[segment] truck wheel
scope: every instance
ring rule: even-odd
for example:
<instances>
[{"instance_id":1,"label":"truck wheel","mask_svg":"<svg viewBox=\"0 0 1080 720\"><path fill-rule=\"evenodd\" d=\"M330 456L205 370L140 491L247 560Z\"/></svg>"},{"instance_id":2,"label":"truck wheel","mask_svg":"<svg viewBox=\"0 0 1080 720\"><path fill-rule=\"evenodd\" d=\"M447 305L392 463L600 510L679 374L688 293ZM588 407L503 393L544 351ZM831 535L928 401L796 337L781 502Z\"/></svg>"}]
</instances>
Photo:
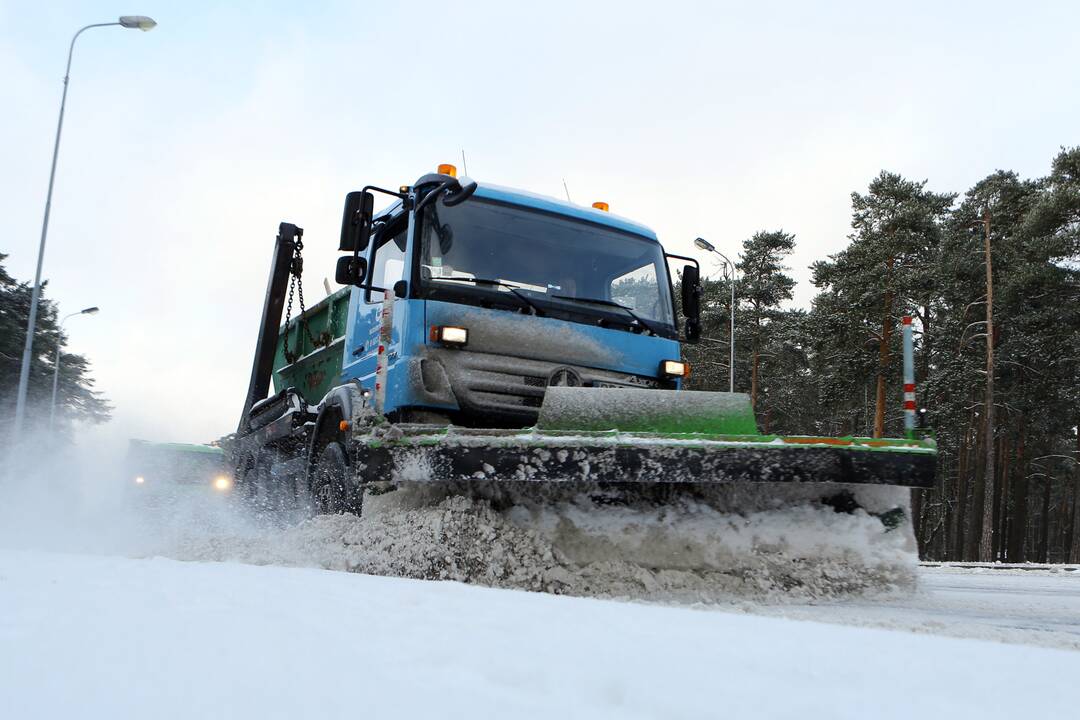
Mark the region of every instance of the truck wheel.
<instances>
[{"instance_id":1,"label":"truck wheel","mask_svg":"<svg viewBox=\"0 0 1080 720\"><path fill-rule=\"evenodd\" d=\"M348 455L342 442L336 439L330 441L323 447L316 460L311 477L311 490L317 514L333 514L350 513L361 515L363 489L355 486Z\"/></svg>"},{"instance_id":2,"label":"truck wheel","mask_svg":"<svg viewBox=\"0 0 1080 720\"><path fill-rule=\"evenodd\" d=\"M275 456L272 452L259 452L251 477L253 481L252 486L252 496L253 504L257 512L270 514L280 511L282 507L281 489L273 472Z\"/></svg>"}]
</instances>

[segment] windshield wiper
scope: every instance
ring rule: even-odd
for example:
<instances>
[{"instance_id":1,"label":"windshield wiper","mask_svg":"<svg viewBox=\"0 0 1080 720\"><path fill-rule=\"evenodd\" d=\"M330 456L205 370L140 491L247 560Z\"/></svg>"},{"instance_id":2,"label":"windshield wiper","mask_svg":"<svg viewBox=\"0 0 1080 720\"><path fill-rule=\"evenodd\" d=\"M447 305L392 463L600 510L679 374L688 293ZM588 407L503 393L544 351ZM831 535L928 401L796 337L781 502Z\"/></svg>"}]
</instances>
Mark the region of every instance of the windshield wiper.
<instances>
[{"instance_id":1,"label":"windshield wiper","mask_svg":"<svg viewBox=\"0 0 1080 720\"><path fill-rule=\"evenodd\" d=\"M524 294L520 293L517 287L511 284L502 281L484 278L468 277L440 277L432 279L438 281L451 281L470 282L480 285L494 286L503 287L507 289L526 306L531 309L534 315L541 316L545 315L540 308L527 298Z\"/></svg>"},{"instance_id":2,"label":"windshield wiper","mask_svg":"<svg viewBox=\"0 0 1080 720\"><path fill-rule=\"evenodd\" d=\"M614 301L595 298L587 298L559 295L552 295L552 297L560 299L596 304L621 309L631 316L641 327L648 331L651 335L655 336L659 335L657 328L640 316L627 306Z\"/></svg>"}]
</instances>

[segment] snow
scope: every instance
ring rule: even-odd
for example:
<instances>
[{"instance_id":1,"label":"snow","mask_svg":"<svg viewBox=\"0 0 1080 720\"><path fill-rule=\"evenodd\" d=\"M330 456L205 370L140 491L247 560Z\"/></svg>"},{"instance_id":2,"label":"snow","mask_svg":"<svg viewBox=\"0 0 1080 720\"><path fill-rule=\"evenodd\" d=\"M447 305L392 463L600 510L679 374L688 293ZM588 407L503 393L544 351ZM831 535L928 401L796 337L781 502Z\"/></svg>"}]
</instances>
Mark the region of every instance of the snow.
<instances>
[{"instance_id":1,"label":"snow","mask_svg":"<svg viewBox=\"0 0 1080 720\"><path fill-rule=\"evenodd\" d=\"M105 455L37 460L38 472L15 475L0 483L0 714L4 717L336 717L349 716L542 717L818 717L1005 716L1019 713L1066 714L1066 679L1080 670L1080 572L916 566L908 530L885 533L876 517L810 509L798 499L821 490L797 483L777 492L761 484L654 505L647 495L611 505L595 495L574 496L562 486L541 497L443 494L426 484L366 498L365 517L267 518L240 511L227 497L179 488L168 504L149 502ZM856 488L859 504L874 513L896 506L903 488ZM998 694L1005 676L1016 691Z\"/></svg>"},{"instance_id":2,"label":"snow","mask_svg":"<svg viewBox=\"0 0 1080 720\"><path fill-rule=\"evenodd\" d=\"M682 432L697 432L699 428L714 428L720 418L729 418L731 422L745 426L745 432L754 433L754 422L749 395L742 393L728 393L685 390L661 390L623 387L615 388L549 387L545 393L537 424L540 428L556 430L593 430L671 428L683 428Z\"/></svg>"},{"instance_id":3,"label":"snow","mask_svg":"<svg viewBox=\"0 0 1080 720\"><path fill-rule=\"evenodd\" d=\"M84 556L0 550L0 695L8 717L66 718L313 717L686 717L859 718L1067 716L1075 702L1066 679L1080 673L1080 653L695 609L596 600L307 569ZM1000 692L1004 677L1015 690Z\"/></svg>"},{"instance_id":4,"label":"snow","mask_svg":"<svg viewBox=\"0 0 1080 720\"><path fill-rule=\"evenodd\" d=\"M418 579L447 579L491 586L587 596L694 602L726 602L732 598L809 600L853 593L877 594L912 588L915 570L914 539L908 528L886 532L879 519L864 512L842 513L806 502L823 490L809 485L714 489L709 493L663 495L659 504L654 497L621 495L617 505L601 490L583 494L580 487L539 489L526 482L519 486L470 483L469 488L421 483L391 492L365 496L363 518L347 515L316 517L293 523L252 522L239 513L167 515L152 523L155 532L128 545L127 555L162 555L185 560L241 561L256 564L297 565ZM855 488L861 505L871 511L883 511L907 503L907 492L901 488Z\"/></svg>"},{"instance_id":5,"label":"snow","mask_svg":"<svg viewBox=\"0 0 1080 720\"><path fill-rule=\"evenodd\" d=\"M913 632L1032 644L1080 651L1080 570L1075 566L1015 566L971 567L964 564L933 564L920 567L917 592L889 598L849 598L827 603L794 603L770 606L754 605L748 611L790 618L907 630Z\"/></svg>"}]
</instances>

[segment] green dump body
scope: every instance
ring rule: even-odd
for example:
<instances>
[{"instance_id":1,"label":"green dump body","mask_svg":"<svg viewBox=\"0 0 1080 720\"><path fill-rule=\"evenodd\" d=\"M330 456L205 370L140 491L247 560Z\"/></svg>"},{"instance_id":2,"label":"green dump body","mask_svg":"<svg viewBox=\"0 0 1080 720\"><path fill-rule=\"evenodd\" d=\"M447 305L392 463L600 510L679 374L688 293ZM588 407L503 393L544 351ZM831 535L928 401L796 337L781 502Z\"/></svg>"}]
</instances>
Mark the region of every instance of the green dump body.
<instances>
[{"instance_id":1,"label":"green dump body","mask_svg":"<svg viewBox=\"0 0 1080 720\"><path fill-rule=\"evenodd\" d=\"M350 288L346 287L335 292L309 308L303 316L317 345L313 345L304 329L300 317L294 317L287 326L282 326L279 331L273 366L273 381L275 390L279 392L287 387L295 387L308 403L319 403L330 389L340 384L344 343L350 294ZM288 334L289 351L297 357L291 364L285 356L285 341Z\"/></svg>"}]
</instances>

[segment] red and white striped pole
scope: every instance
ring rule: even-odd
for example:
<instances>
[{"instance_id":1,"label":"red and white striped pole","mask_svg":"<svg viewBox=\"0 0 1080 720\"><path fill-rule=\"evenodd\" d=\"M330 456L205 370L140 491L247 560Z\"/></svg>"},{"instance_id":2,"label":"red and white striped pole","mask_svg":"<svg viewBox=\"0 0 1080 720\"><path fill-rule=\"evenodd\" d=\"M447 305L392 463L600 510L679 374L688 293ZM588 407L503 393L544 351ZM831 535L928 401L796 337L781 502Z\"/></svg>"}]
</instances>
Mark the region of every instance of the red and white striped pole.
<instances>
[{"instance_id":1,"label":"red and white striped pole","mask_svg":"<svg viewBox=\"0 0 1080 720\"><path fill-rule=\"evenodd\" d=\"M904 421L905 433L908 438L914 438L916 405L915 398L915 388L913 354L912 318L908 316L903 316L903 372L904 394Z\"/></svg>"}]
</instances>

